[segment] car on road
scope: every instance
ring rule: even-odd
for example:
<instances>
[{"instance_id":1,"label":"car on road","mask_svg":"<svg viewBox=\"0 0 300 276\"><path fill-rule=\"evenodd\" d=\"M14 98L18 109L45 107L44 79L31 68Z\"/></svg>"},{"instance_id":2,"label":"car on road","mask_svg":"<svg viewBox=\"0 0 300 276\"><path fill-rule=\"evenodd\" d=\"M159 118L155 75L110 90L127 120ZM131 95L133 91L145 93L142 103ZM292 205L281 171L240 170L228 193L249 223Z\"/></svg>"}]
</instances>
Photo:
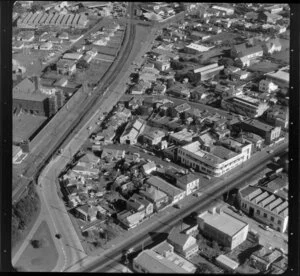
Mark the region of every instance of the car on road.
<instances>
[{"instance_id":1,"label":"car on road","mask_svg":"<svg viewBox=\"0 0 300 276\"><path fill-rule=\"evenodd\" d=\"M61 234L57 233L56 235L55 233L55 237L58 239L62 238L61 237Z\"/></svg>"},{"instance_id":2,"label":"car on road","mask_svg":"<svg viewBox=\"0 0 300 276\"><path fill-rule=\"evenodd\" d=\"M198 197L202 196L202 193L201 192L196 192L192 194L196 197Z\"/></svg>"},{"instance_id":3,"label":"car on road","mask_svg":"<svg viewBox=\"0 0 300 276\"><path fill-rule=\"evenodd\" d=\"M143 149L141 150L145 153L149 152L145 149Z\"/></svg>"},{"instance_id":4,"label":"car on road","mask_svg":"<svg viewBox=\"0 0 300 276\"><path fill-rule=\"evenodd\" d=\"M267 231L271 231L271 229L268 225L260 224L259 227Z\"/></svg>"},{"instance_id":5,"label":"car on road","mask_svg":"<svg viewBox=\"0 0 300 276\"><path fill-rule=\"evenodd\" d=\"M156 155L152 152L148 153L153 156L154 156Z\"/></svg>"},{"instance_id":6,"label":"car on road","mask_svg":"<svg viewBox=\"0 0 300 276\"><path fill-rule=\"evenodd\" d=\"M195 173L194 169L192 168L188 169L191 171L189 172Z\"/></svg>"},{"instance_id":7,"label":"car on road","mask_svg":"<svg viewBox=\"0 0 300 276\"><path fill-rule=\"evenodd\" d=\"M211 176L205 175L203 177L209 180L211 179Z\"/></svg>"},{"instance_id":8,"label":"car on road","mask_svg":"<svg viewBox=\"0 0 300 276\"><path fill-rule=\"evenodd\" d=\"M164 161L168 162L172 162L171 161L169 158L164 158Z\"/></svg>"},{"instance_id":9,"label":"car on road","mask_svg":"<svg viewBox=\"0 0 300 276\"><path fill-rule=\"evenodd\" d=\"M272 150L268 150L267 152L271 154L271 153L275 152Z\"/></svg>"},{"instance_id":10,"label":"car on road","mask_svg":"<svg viewBox=\"0 0 300 276\"><path fill-rule=\"evenodd\" d=\"M156 166L159 168L163 168L163 165L159 164Z\"/></svg>"},{"instance_id":11,"label":"car on road","mask_svg":"<svg viewBox=\"0 0 300 276\"><path fill-rule=\"evenodd\" d=\"M182 208L182 204L174 204L173 206L178 209L181 209Z\"/></svg>"}]
</instances>

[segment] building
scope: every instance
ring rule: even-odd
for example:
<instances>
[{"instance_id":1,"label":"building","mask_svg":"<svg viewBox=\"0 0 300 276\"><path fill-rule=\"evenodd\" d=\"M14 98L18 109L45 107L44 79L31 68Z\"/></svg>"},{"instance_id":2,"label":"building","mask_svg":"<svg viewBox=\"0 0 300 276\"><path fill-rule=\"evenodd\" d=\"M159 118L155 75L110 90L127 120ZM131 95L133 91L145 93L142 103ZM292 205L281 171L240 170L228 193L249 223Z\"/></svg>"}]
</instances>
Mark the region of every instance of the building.
<instances>
[{"instance_id":1,"label":"building","mask_svg":"<svg viewBox=\"0 0 300 276\"><path fill-rule=\"evenodd\" d=\"M283 129L288 129L289 125L289 108L287 107L275 105L270 108L270 109L266 111L266 120L267 122L272 124L272 125L280 127Z\"/></svg>"},{"instance_id":2,"label":"building","mask_svg":"<svg viewBox=\"0 0 300 276\"><path fill-rule=\"evenodd\" d=\"M289 88L289 77L290 75L288 71L286 70L280 70L273 73L268 73L265 75L267 81L271 81L275 84L279 86L281 89L288 90Z\"/></svg>"},{"instance_id":3,"label":"building","mask_svg":"<svg viewBox=\"0 0 300 276\"><path fill-rule=\"evenodd\" d=\"M238 124L237 125L238 128L243 130L244 131L255 133L265 139L266 144L270 144L279 138L281 133L281 128L282 127L278 126L275 127L268 124L263 123L257 120L248 119L243 121Z\"/></svg>"},{"instance_id":4,"label":"building","mask_svg":"<svg viewBox=\"0 0 300 276\"><path fill-rule=\"evenodd\" d=\"M250 257L250 264L254 267L263 272L267 271L271 266L273 263L280 259L282 259L282 252L278 249L274 249L263 247L258 251L254 252Z\"/></svg>"},{"instance_id":5,"label":"building","mask_svg":"<svg viewBox=\"0 0 300 276\"><path fill-rule=\"evenodd\" d=\"M135 227L142 222L145 216L145 212L143 211L137 212L125 210L117 214L117 218L123 225L126 229L131 229Z\"/></svg>"},{"instance_id":6,"label":"building","mask_svg":"<svg viewBox=\"0 0 300 276\"><path fill-rule=\"evenodd\" d=\"M175 187L161 178L156 176L151 176L150 178L146 180L146 186L151 186L163 192L168 195L169 198L171 203L172 204L176 203L181 200L185 197L185 191L184 191L181 189Z\"/></svg>"},{"instance_id":7,"label":"building","mask_svg":"<svg viewBox=\"0 0 300 276\"><path fill-rule=\"evenodd\" d=\"M214 48L214 46L210 47L205 46L194 43L189 43L191 44L186 45L184 49L185 52L191 54L199 54L203 52L209 51L210 49Z\"/></svg>"},{"instance_id":8,"label":"building","mask_svg":"<svg viewBox=\"0 0 300 276\"><path fill-rule=\"evenodd\" d=\"M243 67L250 66L252 60L257 59L255 58L262 57L263 55L263 50L261 46L254 46L252 47L248 47L243 50L240 52L239 52L235 61L235 64L240 67Z\"/></svg>"},{"instance_id":9,"label":"building","mask_svg":"<svg viewBox=\"0 0 300 276\"><path fill-rule=\"evenodd\" d=\"M276 39L271 39L266 42L262 45L264 52L264 54L273 54L275 52L280 52L282 50L282 46L280 41L277 37Z\"/></svg>"},{"instance_id":10,"label":"building","mask_svg":"<svg viewBox=\"0 0 300 276\"><path fill-rule=\"evenodd\" d=\"M83 220L92 222L96 220L97 218L98 209L94 206L90 206L87 204L80 206L74 209L77 216Z\"/></svg>"},{"instance_id":11,"label":"building","mask_svg":"<svg viewBox=\"0 0 300 276\"><path fill-rule=\"evenodd\" d=\"M197 219L199 226L201 232L208 237L216 241L222 245L228 247L232 250L246 240L248 232L249 225L245 222L230 215L226 213L224 213L220 207L215 207L210 210L206 211L199 215Z\"/></svg>"},{"instance_id":12,"label":"building","mask_svg":"<svg viewBox=\"0 0 300 276\"><path fill-rule=\"evenodd\" d=\"M169 69L170 67L170 62L166 61L157 61L153 64L155 64L155 68L159 70L160 71L165 71Z\"/></svg>"},{"instance_id":13,"label":"building","mask_svg":"<svg viewBox=\"0 0 300 276\"><path fill-rule=\"evenodd\" d=\"M200 74L200 78L202 82L203 81L213 78L216 75L222 70L224 69L224 66L218 66L218 63L215 63L208 65L194 70L194 73L196 73Z\"/></svg>"},{"instance_id":14,"label":"building","mask_svg":"<svg viewBox=\"0 0 300 276\"><path fill-rule=\"evenodd\" d=\"M168 195L162 191L161 191L156 188L152 186L146 186L144 189L140 190L140 192L139 193L151 202L153 203L154 209L156 211L160 210L161 209L166 206L167 206L168 202L169 202Z\"/></svg>"},{"instance_id":15,"label":"building","mask_svg":"<svg viewBox=\"0 0 300 276\"><path fill-rule=\"evenodd\" d=\"M271 13L267 11L260 13L258 17L261 20L267 22L265 23L276 24L277 22L277 21L283 18L281 15L275 13Z\"/></svg>"},{"instance_id":16,"label":"building","mask_svg":"<svg viewBox=\"0 0 300 276\"><path fill-rule=\"evenodd\" d=\"M167 240L174 248L175 252L176 252L184 257L184 258L189 259L197 253L199 249L197 242L197 240L193 237L179 232L179 229L175 228L173 228L169 234Z\"/></svg>"},{"instance_id":17,"label":"building","mask_svg":"<svg viewBox=\"0 0 300 276\"><path fill-rule=\"evenodd\" d=\"M80 53L67 53L63 55L63 59L70 60L74 60L78 61L83 55Z\"/></svg>"},{"instance_id":18,"label":"building","mask_svg":"<svg viewBox=\"0 0 300 276\"><path fill-rule=\"evenodd\" d=\"M145 174L151 174L152 171L156 171L156 166L155 162L149 162L144 165L143 166L143 170Z\"/></svg>"},{"instance_id":19,"label":"building","mask_svg":"<svg viewBox=\"0 0 300 276\"><path fill-rule=\"evenodd\" d=\"M184 175L176 177L176 180L175 185L186 192L186 195L188 195L194 192L199 189L200 184L199 183L199 177L191 173L189 173Z\"/></svg>"},{"instance_id":20,"label":"building","mask_svg":"<svg viewBox=\"0 0 300 276\"><path fill-rule=\"evenodd\" d=\"M173 253L174 248L170 245L164 243L162 246L160 243L160 247L165 247L163 248L157 248L152 250L148 249L141 252L133 261L133 268L136 272L141 273L167 273L171 274L178 273L194 273L196 270L195 266L190 263L176 254ZM158 250L163 252L160 255L153 250L159 251Z\"/></svg>"},{"instance_id":21,"label":"building","mask_svg":"<svg viewBox=\"0 0 300 276\"><path fill-rule=\"evenodd\" d=\"M238 198L241 209L251 217L265 224L278 231L283 233L287 230L288 224L288 201L287 197L283 196L279 193L275 193L263 187L253 186L249 186L240 190L238 194Z\"/></svg>"},{"instance_id":22,"label":"building","mask_svg":"<svg viewBox=\"0 0 300 276\"><path fill-rule=\"evenodd\" d=\"M123 144L136 144L137 142L138 136L141 135L145 128L146 124L147 123L143 120L141 119L137 119L132 122L133 123L128 123L125 129L120 138L120 143Z\"/></svg>"},{"instance_id":23,"label":"building","mask_svg":"<svg viewBox=\"0 0 300 276\"><path fill-rule=\"evenodd\" d=\"M232 111L239 114L249 117L253 118L260 117L269 107L269 105L265 102L263 102L257 99L244 95L236 95L236 96L228 98L223 99L221 103L221 107L226 110Z\"/></svg>"},{"instance_id":24,"label":"building","mask_svg":"<svg viewBox=\"0 0 300 276\"><path fill-rule=\"evenodd\" d=\"M261 80L259 83L259 91L265 93L271 93L276 91L277 89L278 91L278 86L271 81L269 80Z\"/></svg>"},{"instance_id":25,"label":"building","mask_svg":"<svg viewBox=\"0 0 300 276\"><path fill-rule=\"evenodd\" d=\"M195 41L199 40L204 41L210 38L210 35L206 33L196 31L192 31L190 35L190 36L192 40L197 40Z\"/></svg>"},{"instance_id":26,"label":"building","mask_svg":"<svg viewBox=\"0 0 300 276\"><path fill-rule=\"evenodd\" d=\"M115 161L125 158L125 151L123 150L119 150L111 148L104 148L101 155L101 159L106 158L112 160L117 160Z\"/></svg>"},{"instance_id":27,"label":"building","mask_svg":"<svg viewBox=\"0 0 300 276\"><path fill-rule=\"evenodd\" d=\"M127 209L129 210L133 210L136 212L140 212L144 211L146 217L152 214L153 212L153 204L144 197L138 194L133 194L133 196L128 200L127 201Z\"/></svg>"},{"instance_id":28,"label":"building","mask_svg":"<svg viewBox=\"0 0 300 276\"><path fill-rule=\"evenodd\" d=\"M184 145L193 141L193 139L197 137L198 135L191 130L187 130L187 128L185 128L177 132L169 134L169 139L168 139L170 143L174 143L180 145Z\"/></svg>"},{"instance_id":29,"label":"building","mask_svg":"<svg viewBox=\"0 0 300 276\"><path fill-rule=\"evenodd\" d=\"M252 145L246 142L242 143L232 139L228 139L223 145L209 145L205 143L198 141L193 142L182 147L178 148L177 154L178 158L183 165L191 167L195 170L206 173L210 175L218 177L238 166L250 158L251 154L251 149Z\"/></svg>"},{"instance_id":30,"label":"building","mask_svg":"<svg viewBox=\"0 0 300 276\"><path fill-rule=\"evenodd\" d=\"M231 259L225 255L219 255L216 259L217 264L219 265L227 271L232 273L233 272L238 268L239 264Z\"/></svg>"},{"instance_id":31,"label":"building","mask_svg":"<svg viewBox=\"0 0 300 276\"><path fill-rule=\"evenodd\" d=\"M214 5L213 7L212 5L212 9L223 12L225 12L226 15L229 16L234 14L234 8L230 7L231 8L227 7L226 7Z\"/></svg>"},{"instance_id":32,"label":"building","mask_svg":"<svg viewBox=\"0 0 300 276\"><path fill-rule=\"evenodd\" d=\"M66 75L71 75L75 73L76 71L76 61L72 60L65 59L61 59L57 62L56 66L58 75L59 74Z\"/></svg>"}]
</instances>

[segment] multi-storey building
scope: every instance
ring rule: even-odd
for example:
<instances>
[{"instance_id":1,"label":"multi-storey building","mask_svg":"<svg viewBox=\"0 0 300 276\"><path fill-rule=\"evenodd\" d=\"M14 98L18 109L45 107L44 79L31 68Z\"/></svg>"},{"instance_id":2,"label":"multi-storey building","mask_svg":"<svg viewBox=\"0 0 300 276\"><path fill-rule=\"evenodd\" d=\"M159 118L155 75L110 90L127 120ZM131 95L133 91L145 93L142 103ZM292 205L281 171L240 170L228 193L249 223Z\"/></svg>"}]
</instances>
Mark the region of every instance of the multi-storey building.
<instances>
[{"instance_id":1,"label":"multi-storey building","mask_svg":"<svg viewBox=\"0 0 300 276\"><path fill-rule=\"evenodd\" d=\"M221 105L222 108L238 113L242 115L246 115L248 117L258 117L262 115L269 107L270 106L266 103L261 101L245 95L237 95L233 97L232 97L222 100Z\"/></svg>"},{"instance_id":2,"label":"multi-storey building","mask_svg":"<svg viewBox=\"0 0 300 276\"><path fill-rule=\"evenodd\" d=\"M249 159L251 155L251 149L252 145L246 141L244 144L232 139L227 139L229 140L224 141L223 145L210 145L202 144L198 141L193 142L178 149L177 155L179 160L183 164L191 167L197 171L203 172L208 174L214 176L218 177L229 171Z\"/></svg>"}]
</instances>

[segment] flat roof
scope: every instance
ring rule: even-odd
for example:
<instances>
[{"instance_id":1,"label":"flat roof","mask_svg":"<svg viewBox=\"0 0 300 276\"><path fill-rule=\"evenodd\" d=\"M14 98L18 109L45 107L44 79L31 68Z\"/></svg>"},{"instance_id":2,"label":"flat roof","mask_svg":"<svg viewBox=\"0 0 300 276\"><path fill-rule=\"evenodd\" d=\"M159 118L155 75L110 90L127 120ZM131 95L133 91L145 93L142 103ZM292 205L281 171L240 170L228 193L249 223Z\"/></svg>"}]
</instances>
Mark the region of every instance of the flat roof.
<instances>
[{"instance_id":1,"label":"flat roof","mask_svg":"<svg viewBox=\"0 0 300 276\"><path fill-rule=\"evenodd\" d=\"M248 225L248 224L230 215L223 212L219 213L216 212L213 214L208 211L207 211L197 216L200 218L204 219L205 223L216 229L217 229L228 235L232 237L233 236L244 228L244 227Z\"/></svg>"},{"instance_id":2,"label":"flat roof","mask_svg":"<svg viewBox=\"0 0 300 276\"><path fill-rule=\"evenodd\" d=\"M196 133L188 131L186 128L178 132L170 134L170 137L174 139L176 139L182 141L192 141L193 137L196 137L197 135Z\"/></svg>"},{"instance_id":3,"label":"flat roof","mask_svg":"<svg viewBox=\"0 0 300 276\"><path fill-rule=\"evenodd\" d=\"M24 140L29 139L29 137L33 135L36 130L47 120L47 117L39 116L34 116L30 114L21 114L19 115L13 115L13 140L14 142L19 143Z\"/></svg>"}]
</instances>

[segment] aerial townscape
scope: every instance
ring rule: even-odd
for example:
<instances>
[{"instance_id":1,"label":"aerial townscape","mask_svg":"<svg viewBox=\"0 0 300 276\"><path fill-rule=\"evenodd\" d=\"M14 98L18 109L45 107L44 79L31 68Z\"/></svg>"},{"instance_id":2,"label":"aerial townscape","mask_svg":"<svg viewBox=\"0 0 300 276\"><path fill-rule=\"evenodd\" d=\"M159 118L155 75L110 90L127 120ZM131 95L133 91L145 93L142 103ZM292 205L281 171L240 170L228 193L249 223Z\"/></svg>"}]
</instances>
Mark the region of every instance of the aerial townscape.
<instances>
[{"instance_id":1,"label":"aerial townscape","mask_svg":"<svg viewBox=\"0 0 300 276\"><path fill-rule=\"evenodd\" d=\"M289 4L170 2L33 1L14 1L12 17L12 53L13 163L11 237L12 252L11 261L14 271L47 272L189 273L281 274L288 269L289 192L289 96L290 8Z\"/></svg>"}]
</instances>

